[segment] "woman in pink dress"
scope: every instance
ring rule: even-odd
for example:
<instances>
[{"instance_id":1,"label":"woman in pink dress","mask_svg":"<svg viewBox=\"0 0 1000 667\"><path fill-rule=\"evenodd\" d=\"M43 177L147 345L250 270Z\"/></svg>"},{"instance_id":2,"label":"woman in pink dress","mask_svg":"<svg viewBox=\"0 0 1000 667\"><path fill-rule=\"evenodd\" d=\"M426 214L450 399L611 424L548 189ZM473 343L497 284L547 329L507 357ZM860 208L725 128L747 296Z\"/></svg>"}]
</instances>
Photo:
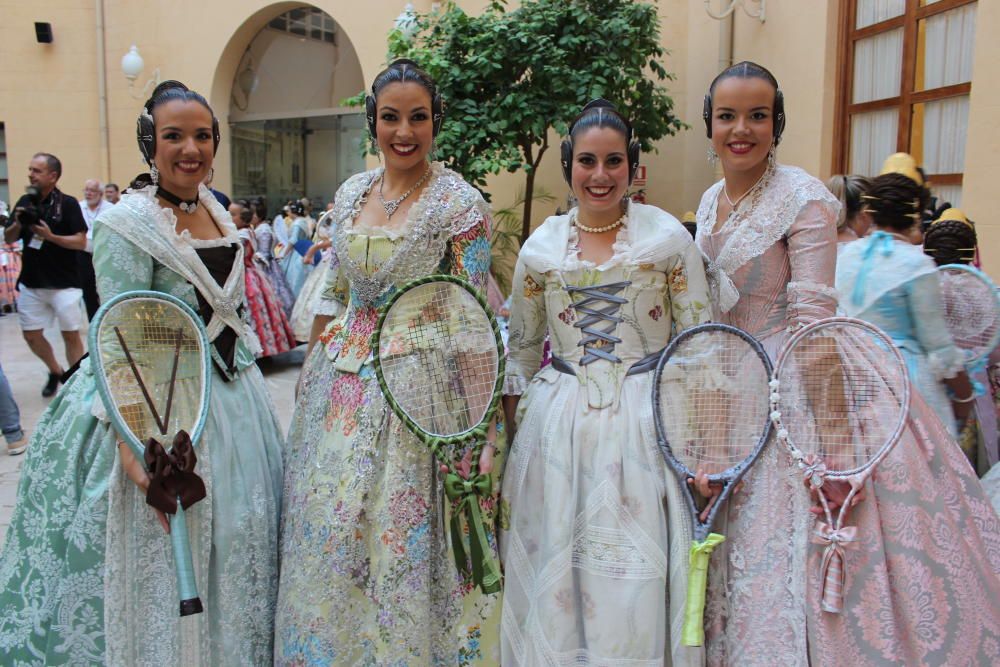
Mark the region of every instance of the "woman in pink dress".
<instances>
[{"instance_id":1,"label":"woman in pink dress","mask_svg":"<svg viewBox=\"0 0 1000 667\"><path fill-rule=\"evenodd\" d=\"M251 325L259 340L261 348L260 357L269 357L291 350L297 345L294 333L269 280L258 258L254 232L250 225L254 215L249 208L235 202L230 208L239 207L238 213L234 218L244 249L245 279L245 294Z\"/></svg>"},{"instance_id":2,"label":"woman in pink dress","mask_svg":"<svg viewBox=\"0 0 1000 667\"><path fill-rule=\"evenodd\" d=\"M776 443L770 444L715 528L728 537L713 557L706 614L706 658L711 665L923 665L997 664L1000 653L1000 525L965 457L934 413L917 397L912 404L908 430L865 487L865 499L849 513L849 523L858 527L859 541L847 544L844 610L840 615L819 610L821 545L810 544L814 521L802 475ZM774 156L785 123L783 99L772 74L759 65L743 62L724 71L713 82L704 108L707 130L726 177L704 193L698 213L697 243L705 255L716 302L716 319L739 327L758 337L773 357L792 331L814 320L836 314L837 203L821 182L797 168L776 164Z\"/></svg>"}]
</instances>

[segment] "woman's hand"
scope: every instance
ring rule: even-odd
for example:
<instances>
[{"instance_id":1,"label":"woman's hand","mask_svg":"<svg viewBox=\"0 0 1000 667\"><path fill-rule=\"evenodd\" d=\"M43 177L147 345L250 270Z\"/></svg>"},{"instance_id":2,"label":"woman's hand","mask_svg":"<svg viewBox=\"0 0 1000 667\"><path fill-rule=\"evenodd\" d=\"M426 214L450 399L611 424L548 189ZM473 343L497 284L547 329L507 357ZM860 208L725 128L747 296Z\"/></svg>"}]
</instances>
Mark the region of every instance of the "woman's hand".
<instances>
[{"instance_id":1,"label":"woman's hand","mask_svg":"<svg viewBox=\"0 0 1000 667\"><path fill-rule=\"evenodd\" d=\"M723 488L722 482L710 482L708 476L700 467L694 478L689 478L687 482L699 495L708 501L706 505L699 515L699 519L703 524L707 519Z\"/></svg>"},{"instance_id":2,"label":"woman's hand","mask_svg":"<svg viewBox=\"0 0 1000 667\"><path fill-rule=\"evenodd\" d=\"M844 503L852 488L851 484L848 480L827 479L823 483L821 487L831 513L837 512ZM814 498L814 505L810 508L810 512L819 517L826 513L819 498L819 490L806 483ZM864 499L864 489L859 489L851 501L850 508L854 507Z\"/></svg>"},{"instance_id":3,"label":"woman's hand","mask_svg":"<svg viewBox=\"0 0 1000 667\"><path fill-rule=\"evenodd\" d=\"M118 445L122 468L131 481L145 494L148 492L150 481L149 475L140 461L136 458L131 449L125 442L119 442ZM154 511L161 525L168 534L170 533L169 521L166 515L161 511L154 508Z\"/></svg>"}]
</instances>

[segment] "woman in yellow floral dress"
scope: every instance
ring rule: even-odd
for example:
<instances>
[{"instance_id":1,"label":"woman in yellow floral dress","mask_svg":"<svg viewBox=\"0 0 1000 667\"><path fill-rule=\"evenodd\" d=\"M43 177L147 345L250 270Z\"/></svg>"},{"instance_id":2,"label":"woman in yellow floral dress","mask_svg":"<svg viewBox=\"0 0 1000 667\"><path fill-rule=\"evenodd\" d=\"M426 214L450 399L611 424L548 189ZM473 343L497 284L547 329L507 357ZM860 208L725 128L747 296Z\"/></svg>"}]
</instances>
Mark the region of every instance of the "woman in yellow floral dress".
<instances>
[{"instance_id":1,"label":"woman in yellow floral dress","mask_svg":"<svg viewBox=\"0 0 1000 667\"><path fill-rule=\"evenodd\" d=\"M318 335L305 366L287 446L280 591L276 622L275 661L278 665L323 664L354 665L457 665L497 664L500 594L484 595L456 570L445 528L447 520L440 472L428 451L387 408L372 368L370 342L380 305L404 282L434 273L459 274L484 291L490 266L489 211L480 194L456 174L426 159L441 120L442 104L432 80L410 61L396 61L376 77L367 107L369 127L384 156L385 167L354 175L338 191L331 230L338 261L330 263L318 313L335 312L332 301L347 307L337 319L319 314L312 330ZM490 472L494 448L485 446L480 471ZM495 496L481 501L488 522L494 517Z\"/></svg>"}]
</instances>

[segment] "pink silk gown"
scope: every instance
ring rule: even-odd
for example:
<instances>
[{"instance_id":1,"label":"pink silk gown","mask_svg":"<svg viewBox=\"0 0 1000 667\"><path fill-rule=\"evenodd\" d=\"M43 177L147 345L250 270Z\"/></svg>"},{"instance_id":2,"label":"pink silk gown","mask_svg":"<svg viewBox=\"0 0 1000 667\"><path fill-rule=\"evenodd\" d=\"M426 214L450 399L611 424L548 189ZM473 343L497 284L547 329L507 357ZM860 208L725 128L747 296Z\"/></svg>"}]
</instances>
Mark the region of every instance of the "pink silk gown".
<instances>
[{"instance_id":1,"label":"pink silk gown","mask_svg":"<svg viewBox=\"0 0 1000 667\"><path fill-rule=\"evenodd\" d=\"M844 610L838 615L819 610L821 546L809 543L815 523L801 473L775 441L770 444L714 527L728 538L713 554L705 617L707 662L712 665L995 665L1000 658L1000 523L966 458L931 409L915 395L907 429L892 452L866 484L864 501L849 513L847 524L858 526L859 540L846 551ZM697 243L707 257L716 300L716 319L742 328L759 338L773 358L793 328L836 313L836 203L820 182L798 168L778 166L753 211L740 219L729 220L713 233L721 181L705 192L699 209Z\"/></svg>"}]
</instances>

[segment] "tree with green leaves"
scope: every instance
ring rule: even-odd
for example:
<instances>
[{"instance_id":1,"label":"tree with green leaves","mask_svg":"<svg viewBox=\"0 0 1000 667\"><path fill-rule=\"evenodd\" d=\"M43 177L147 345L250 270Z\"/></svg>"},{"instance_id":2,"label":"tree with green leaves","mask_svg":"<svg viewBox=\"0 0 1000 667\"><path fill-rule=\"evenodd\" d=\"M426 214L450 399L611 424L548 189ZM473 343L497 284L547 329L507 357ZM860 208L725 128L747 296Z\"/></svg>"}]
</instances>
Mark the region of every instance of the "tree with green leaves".
<instances>
[{"instance_id":1,"label":"tree with green leaves","mask_svg":"<svg viewBox=\"0 0 1000 667\"><path fill-rule=\"evenodd\" d=\"M684 126L673 113L673 102L662 82L673 79L661 63L666 53L660 42L660 26L655 4L631 0L527 0L511 11L503 0L493 0L479 16L470 16L452 1L427 14L416 14L416 32L410 37L395 29L389 34L389 58L410 57L434 77L445 100L447 119L437 140L439 155L469 182L482 190L490 173L525 171L520 239L522 244L530 232L535 176L543 155L550 148L549 135L552 129L562 134L585 103L600 96L613 102L631 120L644 151L652 150L652 143ZM347 102L357 104L363 101L362 95Z\"/></svg>"}]
</instances>

